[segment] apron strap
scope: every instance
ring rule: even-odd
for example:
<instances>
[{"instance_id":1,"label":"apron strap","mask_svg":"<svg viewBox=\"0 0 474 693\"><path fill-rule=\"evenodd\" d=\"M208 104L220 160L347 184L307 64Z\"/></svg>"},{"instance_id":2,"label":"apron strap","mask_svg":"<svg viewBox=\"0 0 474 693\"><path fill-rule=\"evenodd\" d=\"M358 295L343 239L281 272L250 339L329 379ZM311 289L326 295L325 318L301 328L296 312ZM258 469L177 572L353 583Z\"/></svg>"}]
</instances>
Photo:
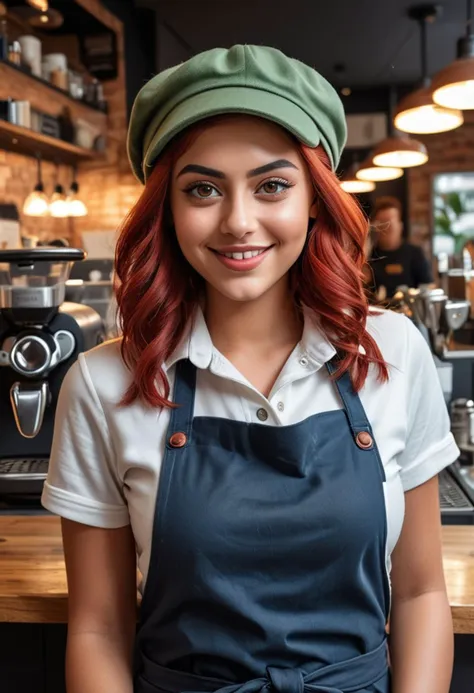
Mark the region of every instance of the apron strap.
<instances>
[{"instance_id":1,"label":"apron strap","mask_svg":"<svg viewBox=\"0 0 474 693\"><path fill-rule=\"evenodd\" d=\"M172 409L170 419L168 433L184 433L188 442L190 440L194 410L194 405L197 373L197 369L188 358L180 361L176 364L174 390L173 391L173 401L177 406ZM170 447L170 435L168 435L167 446Z\"/></svg>"},{"instance_id":2,"label":"apron strap","mask_svg":"<svg viewBox=\"0 0 474 693\"><path fill-rule=\"evenodd\" d=\"M345 409L354 437L361 431L371 432L371 427L368 419L358 394L354 391L349 373L347 370L334 381ZM337 369L336 364L332 360L326 363L326 368L331 376Z\"/></svg>"},{"instance_id":3,"label":"apron strap","mask_svg":"<svg viewBox=\"0 0 474 693\"><path fill-rule=\"evenodd\" d=\"M188 358L176 363L175 382L173 396L173 402L177 405L171 412L169 432L183 432L189 442L191 433L193 420L197 370ZM370 424L358 394L353 390L350 374L346 371L334 381L344 406L354 438L361 431L372 432ZM326 368L331 375L335 372L337 367L332 360L326 363Z\"/></svg>"}]
</instances>

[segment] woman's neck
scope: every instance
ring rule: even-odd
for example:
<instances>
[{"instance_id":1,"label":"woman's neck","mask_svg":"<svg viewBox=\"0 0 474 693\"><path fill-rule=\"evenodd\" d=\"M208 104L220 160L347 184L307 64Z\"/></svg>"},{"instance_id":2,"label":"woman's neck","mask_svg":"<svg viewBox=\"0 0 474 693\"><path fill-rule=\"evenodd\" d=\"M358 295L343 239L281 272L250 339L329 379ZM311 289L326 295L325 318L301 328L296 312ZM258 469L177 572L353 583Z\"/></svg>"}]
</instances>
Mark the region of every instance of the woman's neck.
<instances>
[{"instance_id":1,"label":"woman's neck","mask_svg":"<svg viewBox=\"0 0 474 693\"><path fill-rule=\"evenodd\" d=\"M222 353L228 357L233 353L251 351L257 358L260 353L267 353L269 347L276 349L290 345L294 346L301 338L303 326L302 313L297 307L288 287L288 280L285 276L277 285L256 300L245 302L234 301L211 289L207 291L205 307L205 318L214 346Z\"/></svg>"}]
</instances>

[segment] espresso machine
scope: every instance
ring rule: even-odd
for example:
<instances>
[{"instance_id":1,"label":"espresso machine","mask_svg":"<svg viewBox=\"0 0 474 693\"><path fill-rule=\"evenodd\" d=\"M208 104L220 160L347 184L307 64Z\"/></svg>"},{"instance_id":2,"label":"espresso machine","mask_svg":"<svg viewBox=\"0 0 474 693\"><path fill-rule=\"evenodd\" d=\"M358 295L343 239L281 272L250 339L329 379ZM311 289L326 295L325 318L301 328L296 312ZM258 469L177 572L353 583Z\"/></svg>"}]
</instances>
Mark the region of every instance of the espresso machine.
<instances>
[{"instance_id":1,"label":"espresso machine","mask_svg":"<svg viewBox=\"0 0 474 693\"><path fill-rule=\"evenodd\" d=\"M57 399L63 378L80 353L93 347L104 341L104 323L98 313L88 306L64 301L66 286L72 264L85 258L84 250L71 248L42 247L30 249L0 250L0 502L39 502L48 467Z\"/></svg>"},{"instance_id":2,"label":"espresso machine","mask_svg":"<svg viewBox=\"0 0 474 693\"><path fill-rule=\"evenodd\" d=\"M450 299L442 288L426 288L419 289L403 289L399 297L404 305L408 314L424 335L430 347L450 413L451 429L461 453L459 459L447 469L442 472L439 477L441 511L444 524L474 524L474 344L469 345L471 302L462 298Z\"/></svg>"}]
</instances>

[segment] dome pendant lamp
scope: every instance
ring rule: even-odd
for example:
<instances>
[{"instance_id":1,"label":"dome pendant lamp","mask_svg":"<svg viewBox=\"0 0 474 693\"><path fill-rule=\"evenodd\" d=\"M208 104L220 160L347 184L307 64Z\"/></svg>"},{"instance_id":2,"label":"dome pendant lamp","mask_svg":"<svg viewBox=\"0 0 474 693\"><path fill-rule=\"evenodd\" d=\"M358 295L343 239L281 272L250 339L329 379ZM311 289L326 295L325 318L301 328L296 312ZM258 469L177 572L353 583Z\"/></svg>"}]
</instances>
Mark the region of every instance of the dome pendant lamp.
<instances>
[{"instance_id":1,"label":"dome pendant lamp","mask_svg":"<svg viewBox=\"0 0 474 693\"><path fill-rule=\"evenodd\" d=\"M357 180L366 181L379 182L397 179L403 176L403 170L399 167L389 167L376 165L373 160L373 156L369 156L360 166L356 173Z\"/></svg>"},{"instance_id":2,"label":"dome pendant lamp","mask_svg":"<svg viewBox=\"0 0 474 693\"><path fill-rule=\"evenodd\" d=\"M409 137L396 130L393 123L393 116L396 105L396 87L391 85L389 93L389 136L378 144L373 153L373 163L379 166L402 168L407 168L419 166L425 164L428 160L428 155L426 147L423 143L415 139Z\"/></svg>"},{"instance_id":3,"label":"dome pendant lamp","mask_svg":"<svg viewBox=\"0 0 474 693\"><path fill-rule=\"evenodd\" d=\"M463 124L463 116L461 110L446 108L434 103L432 99L432 92L431 81L428 76L427 63L427 47L426 38L428 22L435 21L439 8L435 5L420 5L409 9L409 16L419 23L421 39L420 43L422 70L422 84L420 88L410 93L401 100L395 112L394 124L397 129L407 133L420 134L433 134L452 130Z\"/></svg>"},{"instance_id":4,"label":"dome pendant lamp","mask_svg":"<svg viewBox=\"0 0 474 693\"><path fill-rule=\"evenodd\" d=\"M341 188L346 192L353 194L357 194L370 192L375 189L375 184L373 181L361 180L356 177L356 174L359 168L360 164L354 161L341 177L340 182Z\"/></svg>"},{"instance_id":5,"label":"dome pendant lamp","mask_svg":"<svg viewBox=\"0 0 474 693\"><path fill-rule=\"evenodd\" d=\"M40 154L36 154L37 166L37 182L33 190L26 199L23 206L23 213L27 216L43 217L49 215L49 201L44 191L44 186L42 181L41 168L41 158Z\"/></svg>"},{"instance_id":6,"label":"dome pendant lamp","mask_svg":"<svg viewBox=\"0 0 474 693\"><path fill-rule=\"evenodd\" d=\"M66 201L68 205L68 217L82 217L87 215L88 211L86 206L82 199L78 196L79 190L79 185L77 181L77 171L75 166L73 169L73 179Z\"/></svg>"},{"instance_id":7,"label":"dome pendant lamp","mask_svg":"<svg viewBox=\"0 0 474 693\"><path fill-rule=\"evenodd\" d=\"M49 204L50 213L52 217L63 218L68 216L68 205L66 201L66 197L63 186L59 182L59 163L56 161L56 185Z\"/></svg>"},{"instance_id":8,"label":"dome pendant lamp","mask_svg":"<svg viewBox=\"0 0 474 693\"><path fill-rule=\"evenodd\" d=\"M463 110L474 109L474 34L473 11L474 0L467 0L466 35L459 39L457 45L457 59L435 75L432 82L433 94L433 100L441 106Z\"/></svg>"}]
</instances>

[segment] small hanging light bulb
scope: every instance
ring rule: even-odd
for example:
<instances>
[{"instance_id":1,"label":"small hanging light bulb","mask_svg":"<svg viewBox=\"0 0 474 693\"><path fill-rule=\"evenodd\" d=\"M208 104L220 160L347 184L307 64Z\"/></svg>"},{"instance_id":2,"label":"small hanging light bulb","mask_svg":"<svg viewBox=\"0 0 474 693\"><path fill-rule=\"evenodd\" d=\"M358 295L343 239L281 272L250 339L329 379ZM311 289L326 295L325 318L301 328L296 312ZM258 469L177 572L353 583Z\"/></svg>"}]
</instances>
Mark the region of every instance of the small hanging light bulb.
<instances>
[{"instance_id":1,"label":"small hanging light bulb","mask_svg":"<svg viewBox=\"0 0 474 693\"><path fill-rule=\"evenodd\" d=\"M87 215L88 211L86 206L83 200L78 197L79 185L76 179L76 167L73 170L73 181L71 184L68 196L67 195L68 213L68 217L82 217Z\"/></svg>"},{"instance_id":2,"label":"small hanging light bulb","mask_svg":"<svg viewBox=\"0 0 474 693\"><path fill-rule=\"evenodd\" d=\"M49 207L51 216L57 218L64 218L68 216L68 205L66 201L66 197L64 191L63 186L58 183L55 187L53 195L52 195Z\"/></svg>"},{"instance_id":3,"label":"small hanging light bulb","mask_svg":"<svg viewBox=\"0 0 474 693\"><path fill-rule=\"evenodd\" d=\"M48 199L45 193L41 175L41 159L40 155L37 155L37 182L32 192L27 197L23 206L23 213L28 216L40 217L47 216L49 212L49 206Z\"/></svg>"}]
</instances>

